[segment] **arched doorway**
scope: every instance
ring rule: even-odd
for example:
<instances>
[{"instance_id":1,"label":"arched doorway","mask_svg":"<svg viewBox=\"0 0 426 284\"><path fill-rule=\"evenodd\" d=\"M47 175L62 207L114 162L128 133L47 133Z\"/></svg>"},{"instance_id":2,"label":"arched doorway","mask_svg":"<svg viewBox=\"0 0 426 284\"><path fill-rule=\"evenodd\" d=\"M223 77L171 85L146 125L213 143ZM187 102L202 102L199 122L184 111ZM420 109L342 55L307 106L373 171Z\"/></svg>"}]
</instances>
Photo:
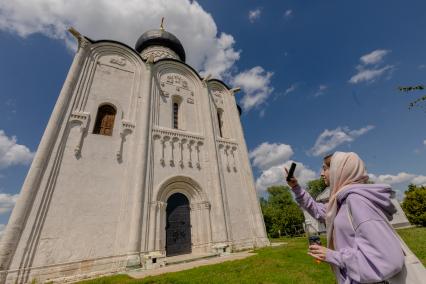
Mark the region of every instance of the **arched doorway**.
<instances>
[{"instance_id":1,"label":"arched doorway","mask_svg":"<svg viewBox=\"0 0 426 284\"><path fill-rule=\"evenodd\" d=\"M178 193L174 193L169 197L167 201L166 216L166 255L169 256L191 253L191 235L190 212L189 200L184 194Z\"/></svg>"}]
</instances>

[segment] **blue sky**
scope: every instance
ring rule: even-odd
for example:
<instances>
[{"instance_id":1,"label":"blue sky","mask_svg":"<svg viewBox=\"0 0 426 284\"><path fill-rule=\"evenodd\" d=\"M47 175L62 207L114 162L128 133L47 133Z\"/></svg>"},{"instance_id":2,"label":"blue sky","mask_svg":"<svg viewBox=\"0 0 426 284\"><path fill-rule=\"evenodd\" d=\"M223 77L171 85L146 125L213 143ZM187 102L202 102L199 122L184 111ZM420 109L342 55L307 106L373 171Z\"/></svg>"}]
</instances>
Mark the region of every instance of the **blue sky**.
<instances>
[{"instance_id":1,"label":"blue sky","mask_svg":"<svg viewBox=\"0 0 426 284\"><path fill-rule=\"evenodd\" d=\"M34 154L74 56L75 43L65 30L70 24L83 34L95 39L112 39L124 42L132 46L144 31L158 27L162 16L166 16L166 29L181 39L187 53L188 62L203 74L212 74L234 87L240 86L244 90L236 95L244 110L242 120L259 194L264 194L265 187L281 182L282 167L294 160L299 164L296 174L303 183L318 176L323 155L337 150L357 152L364 160L373 181L391 183L401 199L408 183L426 184L426 114L423 108L408 109L408 102L425 93L401 94L396 88L402 85L426 84L426 1L236 1L134 0L123 3L116 1L75 1L19 0L7 2L0 0L0 225L0 232L6 224Z\"/></svg>"}]
</instances>

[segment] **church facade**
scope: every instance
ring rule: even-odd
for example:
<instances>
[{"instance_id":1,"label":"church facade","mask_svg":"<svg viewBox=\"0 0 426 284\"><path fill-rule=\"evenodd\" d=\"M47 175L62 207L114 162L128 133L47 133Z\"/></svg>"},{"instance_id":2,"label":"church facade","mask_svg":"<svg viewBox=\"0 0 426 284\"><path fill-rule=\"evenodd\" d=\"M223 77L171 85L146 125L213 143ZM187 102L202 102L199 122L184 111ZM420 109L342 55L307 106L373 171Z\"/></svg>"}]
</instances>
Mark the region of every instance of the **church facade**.
<instances>
[{"instance_id":1,"label":"church facade","mask_svg":"<svg viewBox=\"0 0 426 284\"><path fill-rule=\"evenodd\" d=\"M52 280L63 281L110 273L136 267L148 268L168 256L184 254L221 253L269 245L257 196L240 118L240 111L234 96L235 91L219 80L201 77L195 70L185 63L185 52L179 40L172 34L162 29L148 31L140 37L134 49L122 43L108 40L94 41L70 29L80 44L39 146L0 244L0 269L1 283L21 283Z\"/></svg>"}]
</instances>

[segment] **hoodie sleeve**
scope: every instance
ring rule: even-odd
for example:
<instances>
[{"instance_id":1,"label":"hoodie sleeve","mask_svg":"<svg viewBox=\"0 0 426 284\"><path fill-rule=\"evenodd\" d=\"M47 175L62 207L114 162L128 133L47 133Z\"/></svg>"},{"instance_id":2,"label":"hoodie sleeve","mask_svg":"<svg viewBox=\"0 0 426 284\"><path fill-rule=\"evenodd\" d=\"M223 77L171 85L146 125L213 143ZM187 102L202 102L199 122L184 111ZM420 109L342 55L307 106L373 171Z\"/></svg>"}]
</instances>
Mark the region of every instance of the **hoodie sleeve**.
<instances>
[{"instance_id":1,"label":"hoodie sleeve","mask_svg":"<svg viewBox=\"0 0 426 284\"><path fill-rule=\"evenodd\" d=\"M303 189L298 185L292 189L295 195L296 199L296 200L300 206L306 210L311 216L318 220L323 221L325 220L327 204L320 203L315 201L308 192Z\"/></svg>"},{"instance_id":2,"label":"hoodie sleeve","mask_svg":"<svg viewBox=\"0 0 426 284\"><path fill-rule=\"evenodd\" d=\"M328 250L326 254L326 261L346 270L346 273L349 278L362 283L366 283L382 281L388 279L398 273L402 268L404 264L404 257L400 243L393 231L388 224L383 218L372 206L368 201L358 195L352 195L347 198L347 205L351 210L355 232L354 242L352 247L347 247L336 251L332 250ZM342 206L342 209L347 209Z\"/></svg>"}]
</instances>

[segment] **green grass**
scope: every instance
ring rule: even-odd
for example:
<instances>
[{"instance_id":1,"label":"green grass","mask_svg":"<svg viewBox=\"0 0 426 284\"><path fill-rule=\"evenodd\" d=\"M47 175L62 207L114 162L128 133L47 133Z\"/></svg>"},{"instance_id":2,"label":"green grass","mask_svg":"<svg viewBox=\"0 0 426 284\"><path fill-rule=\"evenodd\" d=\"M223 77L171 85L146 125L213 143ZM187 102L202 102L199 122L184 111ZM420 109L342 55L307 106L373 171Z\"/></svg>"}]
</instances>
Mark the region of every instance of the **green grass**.
<instances>
[{"instance_id":1,"label":"green grass","mask_svg":"<svg viewBox=\"0 0 426 284\"><path fill-rule=\"evenodd\" d=\"M397 230L399 234L413 252L419 258L422 263L426 266L426 227L416 227L418 228L401 229Z\"/></svg>"},{"instance_id":2,"label":"green grass","mask_svg":"<svg viewBox=\"0 0 426 284\"><path fill-rule=\"evenodd\" d=\"M143 279L133 279L126 275L118 275L81 282L79 284L100 284L121 283L125 284L148 283L159 283L163 284L168 283L201 283L205 284L212 283L313 283L334 283L334 277L331 271L330 266L324 263L316 264L311 257L307 255L307 242L306 238L283 238L270 240L273 242L280 241L288 244L276 247L269 247L257 250L257 254L246 259L231 261L213 265L200 267L179 272L169 273L157 276L147 277ZM426 228L411 228L398 230L399 233L413 251L422 261L425 265L426 257Z\"/></svg>"}]
</instances>

